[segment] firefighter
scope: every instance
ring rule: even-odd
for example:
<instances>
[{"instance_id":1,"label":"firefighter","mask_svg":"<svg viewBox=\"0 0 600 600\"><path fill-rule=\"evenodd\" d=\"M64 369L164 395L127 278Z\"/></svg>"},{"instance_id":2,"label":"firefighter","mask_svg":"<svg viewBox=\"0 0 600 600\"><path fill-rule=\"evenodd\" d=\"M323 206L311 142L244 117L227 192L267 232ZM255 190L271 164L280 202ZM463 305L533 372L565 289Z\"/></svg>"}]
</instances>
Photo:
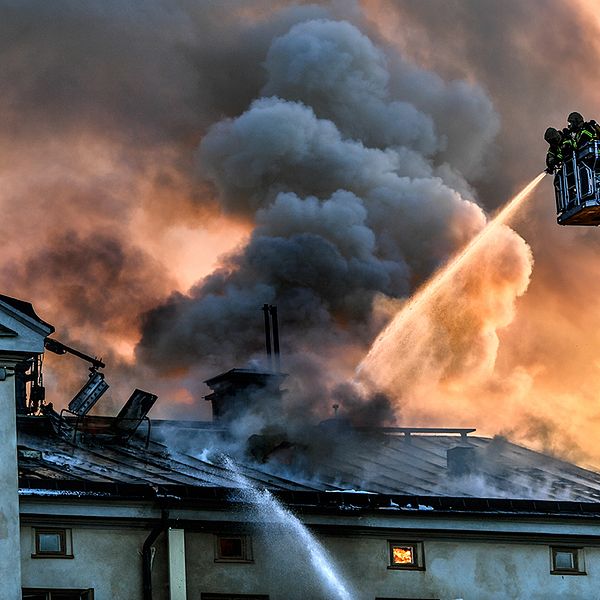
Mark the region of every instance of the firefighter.
<instances>
[{"instance_id":1,"label":"firefighter","mask_svg":"<svg viewBox=\"0 0 600 600\"><path fill-rule=\"evenodd\" d=\"M556 128L550 127L545 131L544 138L549 145L548 151L546 157L546 172L550 174L554 173L562 165L563 155L562 149L563 141L563 135Z\"/></svg>"},{"instance_id":2,"label":"firefighter","mask_svg":"<svg viewBox=\"0 0 600 600\"><path fill-rule=\"evenodd\" d=\"M573 148L578 150L579 149L589 142L600 138L600 128L594 120L585 122L583 116L577 112L571 112L567 118L569 125L568 130L572 142Z\"/></svg>"}]
</instances>

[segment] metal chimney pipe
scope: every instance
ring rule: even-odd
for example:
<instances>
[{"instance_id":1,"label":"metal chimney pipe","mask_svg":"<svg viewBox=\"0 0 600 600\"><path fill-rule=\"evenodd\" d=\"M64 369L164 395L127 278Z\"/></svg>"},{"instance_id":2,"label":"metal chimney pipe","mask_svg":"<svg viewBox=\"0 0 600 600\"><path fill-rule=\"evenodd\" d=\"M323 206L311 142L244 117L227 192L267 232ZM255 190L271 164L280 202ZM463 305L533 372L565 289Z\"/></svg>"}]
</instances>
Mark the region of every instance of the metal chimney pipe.
<instances>
[{"instance_id":1,"label":"metal chimney pipe","mask_svg":"<svg viewBox=\"0 0 600 600\"><path fill-rule=\"evenodd\" d=\"M271 330L269 314L269 308L270 308L268 304L264 304L261 310L264 312L265 339L266 345L266 351L268 359L268 367L271 371L273 367L272 355L271 342Z\"/></svg>"},{"instance_id":2,"label":"metal chimney pipe","mask_svg":"<svg viewBox=\"0 0 600 600\"><path fill-rule=\"evenodd\" d=\"M281 370L280 349L279 340L279 332L277 312L277 307L272 304L269 308L272 320L273 334L273 343L275 362L275 372L279 373Z\"/></svg>"}]
</instances>

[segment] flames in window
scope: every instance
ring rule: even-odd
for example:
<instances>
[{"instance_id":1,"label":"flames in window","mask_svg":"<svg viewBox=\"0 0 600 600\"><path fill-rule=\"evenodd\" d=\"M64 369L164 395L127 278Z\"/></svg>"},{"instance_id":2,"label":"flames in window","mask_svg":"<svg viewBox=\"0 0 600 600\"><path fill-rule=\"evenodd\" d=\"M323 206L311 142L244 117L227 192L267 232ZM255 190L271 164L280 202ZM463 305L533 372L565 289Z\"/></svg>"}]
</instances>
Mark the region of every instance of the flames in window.
<instances>
[{"instance_id":1,"label":"flames in window","mask_svg":"<svg viewBox=\"0 0 600 600\"><path fill-rule=\"evenodd\" d=\"M394 546L392 549L392 563L395 565L410 565L415 563L414 556L414 548L409 546L404 547L398 546Z\"/></svg>"}]
</instances>

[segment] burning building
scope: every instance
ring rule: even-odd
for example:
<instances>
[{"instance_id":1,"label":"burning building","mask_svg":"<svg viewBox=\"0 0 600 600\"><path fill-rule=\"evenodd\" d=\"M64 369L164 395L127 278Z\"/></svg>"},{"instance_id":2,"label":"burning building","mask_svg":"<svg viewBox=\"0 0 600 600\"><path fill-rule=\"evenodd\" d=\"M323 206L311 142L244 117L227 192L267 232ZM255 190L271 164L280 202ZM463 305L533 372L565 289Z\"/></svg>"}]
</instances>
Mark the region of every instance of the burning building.
<instances>
[{"instance_id":1,"label":"burning building","mask_svg":"<svg viewBox=\"0 0 600 600\"><path fill-rule=\"evenodd\" d=\"M52 327L39 318L30 304L1 295L0 300L1 517L0 563L3 599L53 600L132 598L175 600L405 599L592 598L596 593L600 568L600 475L498 438L479 437L474 429L387 427L356 427L337 412L332 418L305 428L303 434L282 428L260 429L240 442L235 426L248 403L277 405L284 377L279 373L233 369L207 381L213 392L208 397L218 418L211 422L149 420L146 416L157 397L137 389L116 417L100 417L87 414L107 385L93 364L88 382L60 415L45 400L37 368L46 346L52 348ZM30 390L23 401L23 385Z\"/></svg>"}]
</instances>

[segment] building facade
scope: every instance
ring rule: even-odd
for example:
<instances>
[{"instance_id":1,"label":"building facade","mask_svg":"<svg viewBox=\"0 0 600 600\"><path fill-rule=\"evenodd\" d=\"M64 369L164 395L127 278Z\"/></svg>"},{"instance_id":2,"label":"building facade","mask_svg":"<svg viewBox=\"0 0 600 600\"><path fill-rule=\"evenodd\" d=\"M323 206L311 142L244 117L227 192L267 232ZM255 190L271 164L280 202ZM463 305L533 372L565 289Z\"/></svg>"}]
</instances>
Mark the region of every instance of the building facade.
<instances>
[{"instance_id":1,"label":"building facade","mask_svg":"<svg viewBox=\"0 0 600 600\"><path fill-rule=\"evenodd\" d=\"M0 600L135 600L376 600L600 599L600 475L508 442L476 436L473 430L414 429L409 428L354 430L338 419L317 425L301 443L280 432L252 435L233 458L222 455L233 439L226 423L152 422L152 435L147 436L142 414L126 417L141 426L134 430L118 419L59 414L43 402L39 410L15 414L19 406L17 376L25 363L34 366L52 329L25 303L0 296L0 409L2 417L0 511ZM253 382L261 379L238 369L218 377L220 403L233 396L227 377Z\"/></svg>"}]
</instances>

